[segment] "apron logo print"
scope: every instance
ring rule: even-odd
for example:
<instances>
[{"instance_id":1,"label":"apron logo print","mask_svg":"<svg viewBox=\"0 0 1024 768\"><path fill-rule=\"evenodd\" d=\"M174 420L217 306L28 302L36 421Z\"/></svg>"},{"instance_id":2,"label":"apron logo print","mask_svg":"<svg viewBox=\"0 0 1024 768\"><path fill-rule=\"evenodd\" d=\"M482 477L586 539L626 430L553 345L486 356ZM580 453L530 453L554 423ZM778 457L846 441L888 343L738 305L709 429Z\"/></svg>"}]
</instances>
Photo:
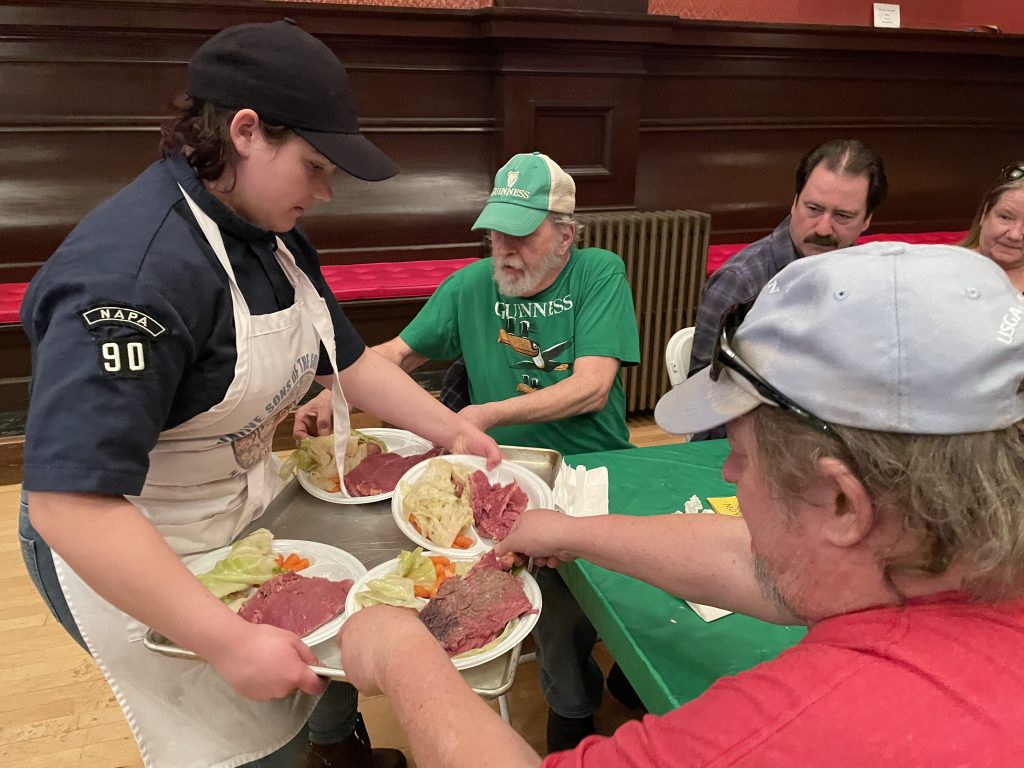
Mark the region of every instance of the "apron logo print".
<instances>
[{"instance_id":1,"label":"apron logo print","mask_svg":"<svg viewBox=\"0 0 1024 768\"><path fill-rule=\"evenodd\" d=\"M108 324L126 325L135 327L148 333L151 337L155 338L165 332L166 328L150 316L137 310L126 307L106 306L93 308L81 314L87 326L91 328L97 325Z\"/></svg>"}]
</instances>

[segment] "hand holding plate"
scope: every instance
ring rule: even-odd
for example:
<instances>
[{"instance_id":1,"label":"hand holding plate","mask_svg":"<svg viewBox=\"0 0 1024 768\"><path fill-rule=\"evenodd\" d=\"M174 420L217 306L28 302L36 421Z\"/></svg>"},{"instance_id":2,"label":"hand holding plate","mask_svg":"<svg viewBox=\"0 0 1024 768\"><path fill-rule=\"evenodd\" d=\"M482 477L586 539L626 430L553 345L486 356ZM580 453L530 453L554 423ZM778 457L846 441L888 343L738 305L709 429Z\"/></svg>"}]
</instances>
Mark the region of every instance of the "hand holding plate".
<instances>
[{"instance_id":1,"label":"hand holding plate","mask_svg":"<svg viewBox=\"0 0 1024 768\"><path fill-rule=\"evenodd\" d=\"M313 696L322 693L326 683L313 673L309 666L319 664L317 657L294 633L268 625L253 625L239 618L236 632L220 646L220 652L207 655L207 660L226 681L240 694L255 701L263 701L285 697L299 689Z\"/></svg>"}]
</instances>

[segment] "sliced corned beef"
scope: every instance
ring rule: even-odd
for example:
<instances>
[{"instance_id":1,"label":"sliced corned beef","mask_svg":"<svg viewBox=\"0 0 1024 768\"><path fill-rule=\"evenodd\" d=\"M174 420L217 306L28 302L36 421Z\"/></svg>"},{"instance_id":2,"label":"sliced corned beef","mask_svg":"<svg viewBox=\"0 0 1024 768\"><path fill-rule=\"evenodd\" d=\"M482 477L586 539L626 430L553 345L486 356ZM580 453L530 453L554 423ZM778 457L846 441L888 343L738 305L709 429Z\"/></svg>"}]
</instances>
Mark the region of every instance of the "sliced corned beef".
<instances>
[{"instance_id":1,"label":"sliced corned beef","mask_svg":"<svg viewBox=\"0 0 1024 768\"><path fill-rule=\"evenodd\" d=\"M497 637L511 620L529 613L535 612L524 591L520 578L500 569L493 552L489 552L463 577L451 577L442 582L436 594L418 615L451 656L482 647Z\"/></svg>"},{"instance_id":2,"label":"sliced corned beef","mask_svg":"<svg viewBox=\"0 0 1024 768\"><path fill-rule=\"evenodd\" d=\"M432 448L431 450L418 454L407 456L391 452L369 455L345 476L346 487L352 496L370 496L393 491L399 479L413 466L427 459L438 455L442 452L442 448Z\"/></svg>"},{"instance_id":3,"label":"sliced corned beef","mask_svg":"<svg viewBox=\"0 0 1024 768\"><path fill-rule=\"evenodd\" d=\"M499 542L506 537L519 516L526 508L528 501L526 493L514 482L504 485L497 483L492 485L482 471L477 470L470 477L470 500L473 511L475 527L480 534Z\"/></svg>"},{"instance_id":4,"label":"sliced corned beef","mask_svg":"<svg viewBox=\"0 0 1024 768\"><path fill-rule=\"evenodd\" d=\"M347 595L353 583L351 579L335 581L319 577L306 577L293 572L287 572L269 579L245 602L238 615L253 624L269 624L293 632L301 638L331 620L343 611Z\"/></svg>"}]
</instances>

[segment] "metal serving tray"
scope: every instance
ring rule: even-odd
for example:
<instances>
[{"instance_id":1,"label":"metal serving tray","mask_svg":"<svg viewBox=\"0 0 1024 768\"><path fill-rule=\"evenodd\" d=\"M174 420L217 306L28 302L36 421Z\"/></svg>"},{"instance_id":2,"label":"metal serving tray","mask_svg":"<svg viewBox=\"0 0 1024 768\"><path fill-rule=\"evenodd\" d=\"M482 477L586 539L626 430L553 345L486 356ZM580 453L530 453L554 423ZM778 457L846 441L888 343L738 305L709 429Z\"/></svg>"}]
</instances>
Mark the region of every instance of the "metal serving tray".
<instances>
[{"instance_id":1,"label":"metal serving tray","mask_svg":"<svg viewBox=\"0 0 1024 768\"><path fill-rule=\"evenodd\" d=\"M394 523L390 500L364 504L341 505L317 499L302 489L294 477L268 506L264 514L243 531L242 537L259 528L268 528L279 538L315 541L337 546L355 556L369 569L395 557L400 550L409 548L411 544ZM474 691L485 698L494 698L506 693L513 683L521 649L518 645L506 654L487 663L461 671L462 676ZM500 446L506 459L535 473L552 488L561 462L561 454L555 450L513 446ZM340 664L340 652L333 638L312 647L322 665L310 667L317 675L336 680L346 680ZM151 629L142 642L147 649L174 658L199 660L194 652L181 648Z\"/></svg>"}]
</instances>

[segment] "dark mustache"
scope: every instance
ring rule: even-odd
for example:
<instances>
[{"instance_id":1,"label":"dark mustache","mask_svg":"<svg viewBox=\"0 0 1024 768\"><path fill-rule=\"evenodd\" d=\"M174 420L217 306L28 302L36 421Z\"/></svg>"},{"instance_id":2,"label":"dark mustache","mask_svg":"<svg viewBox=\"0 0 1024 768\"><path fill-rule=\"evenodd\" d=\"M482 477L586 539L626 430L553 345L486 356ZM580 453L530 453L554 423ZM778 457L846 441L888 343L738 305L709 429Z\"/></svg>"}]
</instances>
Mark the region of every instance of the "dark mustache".
<instances>
[{"instance_id":1,"label":"dark mustache","mask_svg":"<svg viewBox=\"0 0 1024 768\"><path fill-rule=\"evenodd\" d=\"M804 238L804 244L811 244L824 247L838 248L838 240L833 236L819 236L815 234L811 234Z\"/></svg>"}]
</instances>

